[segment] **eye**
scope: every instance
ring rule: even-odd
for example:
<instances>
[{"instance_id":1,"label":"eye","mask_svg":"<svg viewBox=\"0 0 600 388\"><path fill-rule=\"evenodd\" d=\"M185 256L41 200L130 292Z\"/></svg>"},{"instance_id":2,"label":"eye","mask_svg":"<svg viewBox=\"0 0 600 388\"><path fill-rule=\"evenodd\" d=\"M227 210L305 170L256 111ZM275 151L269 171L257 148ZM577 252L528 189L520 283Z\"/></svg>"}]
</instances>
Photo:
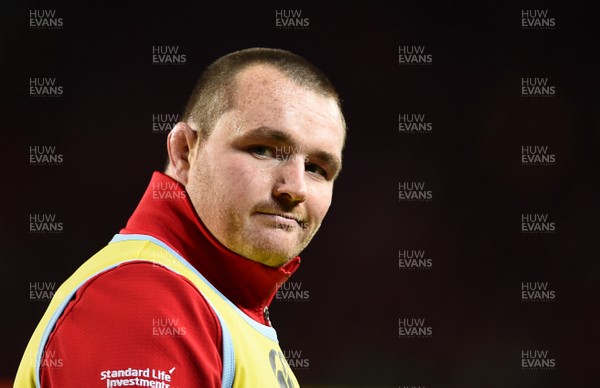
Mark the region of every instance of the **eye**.
<instances>
[{"instance_id":1,"label":"eye","mask_svg":"<svg viewBox=\"0 0 600 388\"><path fill-rule=\"evenodd\" d=\"M309 172L310 173L318 175L326 179L328 178L328 174L327 174L326 170L317 164L313 163L306 163L305 166L305 171Z\"/></svg>"},{"instance_id":2,"label":"eye","mask_svg":"<svg viewBox=\"0 0 600 388\"><path fill-rule=\"evenodd\" d=\"M274 155L273 150L270 148L266 146L262 146L258 145L260 146L254 146L249 148L249 151L253 154L260 157L273 157Z\"/></svg>"}]
</instances>

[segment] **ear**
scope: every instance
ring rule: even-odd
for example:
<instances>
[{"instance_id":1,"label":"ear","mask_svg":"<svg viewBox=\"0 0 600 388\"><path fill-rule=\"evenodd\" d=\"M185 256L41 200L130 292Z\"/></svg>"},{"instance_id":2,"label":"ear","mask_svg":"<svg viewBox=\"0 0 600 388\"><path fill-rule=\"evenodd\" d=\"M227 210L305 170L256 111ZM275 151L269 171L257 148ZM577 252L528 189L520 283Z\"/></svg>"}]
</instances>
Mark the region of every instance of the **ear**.
<instances>
[{"instance_id":1,"label":"ear","mask_svg":"<svg viewBox=\"0 0 600 388\"><path fill-rule=\"evenodd\" d=\"M191 159L195 151L195 146L198 139L198 134L187 124L183 122L178 122L170 132L167 139L167 147L169 156L170 164L168 168L167 173L183 185L187 185Z\"/></svg>"}]
</instances>

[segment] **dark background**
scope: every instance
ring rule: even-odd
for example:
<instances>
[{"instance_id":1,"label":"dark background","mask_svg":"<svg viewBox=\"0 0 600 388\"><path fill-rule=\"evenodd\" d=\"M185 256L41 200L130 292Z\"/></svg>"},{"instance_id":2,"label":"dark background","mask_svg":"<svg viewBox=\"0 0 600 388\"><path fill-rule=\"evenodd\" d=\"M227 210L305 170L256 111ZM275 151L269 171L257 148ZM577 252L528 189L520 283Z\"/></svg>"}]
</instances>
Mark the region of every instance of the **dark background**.
<instances>
[{"instance_id":1,"label":"dark background","mask_svg":"<svg viewBox=\"0 0 600 388\"><path fill-rule=\"evenodd\" d=\"M201 70L218 57L235 50L255 46L279 47L298 53L319 66L339 89L349 130L342 174L336 184L333 205L317 237L303 255L303 265L293 279L311 294L308 302L275 301L270 312L284 349L300 350L311 366L295 372L304 386L545 387L585 387L597 384L599 276L598 94L599 90L598 12L580 2L461 4L358 2L275 1L271 2L163 2L72 4L48 2L25 2L1 6L1 85L2 215L0 223L2 308L0 376L12 379L27 342L48 303L29 301L30 282L61 282L123 226L140 199L153 171L164 167L166 134L152 133L152 114L180 113ZM522 234L520 228L521 213L547 213L558 228L554 234ZM434 59L430 66L398 66L398 45L424 45ZM62 234L31 234L28 227L30 213L54 213L65 226ZM554 166L520 166L522 145L545 145L557 158ZM552 98L522 98L521 77L547 77L558 93ZM400 113L424 113L433 126L432 134L400 134L397 127ZM405 339L398 336L398 318L424 318L433 331L431 339ZM176 45L188 58L182 66L152 66L152 45ZM65 90L61 98L30 98L30 77L55 77ZM398 181L423 181L434 196L431 202L399 202ZM522 9L544 9L557 21L552 30L524 30L520 26ZM55 9L65 26L57 30L31 30L29 24L29 9ZM521 282L547 282L556 293L555 302L521 302ZM30 166L29 146L54 145L65 160L61 166ZM554 370L521 370L521 350L547 350L556 363ZM398 250L424 250L433 263L432 269L399 270ZM300 10L310 21L309 29L275 29L275 10Z\"/></svg>"}]
</instances>

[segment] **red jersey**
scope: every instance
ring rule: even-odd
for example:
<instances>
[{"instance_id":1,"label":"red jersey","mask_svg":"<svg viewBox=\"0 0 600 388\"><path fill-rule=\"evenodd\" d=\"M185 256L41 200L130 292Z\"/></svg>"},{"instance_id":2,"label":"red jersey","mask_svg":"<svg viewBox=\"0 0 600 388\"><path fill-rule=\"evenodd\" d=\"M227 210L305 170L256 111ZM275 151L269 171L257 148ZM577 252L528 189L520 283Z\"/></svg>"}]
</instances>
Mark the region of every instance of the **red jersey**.
<instances>
[{"instance_id":1,"label":"red jersey","mask_svg":"<svg viewBox=\"0 0 600 388\"><path fill-rule=\"evenodd\" d=\"M42 387L93 387L99 384L98 370L105 364L107 374L120 365L157 365L163 367L159 372L167 374L173 359L181 360L177 367L178 387L220 387L222 375L222 330L216 314L200 292L187 278L148 262L134 261L122 264L89 279L77 291L54 326L45 347L45 355L61 361L60 367L43 367L41 374ZM142 234L154 237L181 255L218 290L251 318L259 323L270 325L266 312L280 284L286 281L299 266L300 258L296 257L281 268L272 268L245 258L227 249L212 236L199 219L183 187L173 179L156 171L142 199L121 234ZM175 334L158 341L147 341L149 330ZM145 370L124 370L133 378Z\"/></svg>"}]
</instances>

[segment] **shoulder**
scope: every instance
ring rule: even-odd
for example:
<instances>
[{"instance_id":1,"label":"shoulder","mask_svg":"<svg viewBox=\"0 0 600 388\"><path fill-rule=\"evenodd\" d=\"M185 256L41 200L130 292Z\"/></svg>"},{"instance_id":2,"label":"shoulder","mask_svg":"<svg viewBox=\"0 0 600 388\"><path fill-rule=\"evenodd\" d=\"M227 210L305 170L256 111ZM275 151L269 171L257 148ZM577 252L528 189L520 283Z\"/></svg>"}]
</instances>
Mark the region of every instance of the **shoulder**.
<instances>
[{"instance_id":1,"label":"shoulder","mask_svg":"<svg viewBox=\"0 0 600 388\"><path fill-rule=\"evenodd\" d=\"M127 326L134 324L143 324L149 313L153 317L160 318L162 314L179 314L182 318L202 318L207 325L219 326L217 316L201 293L188 279L160 265L143 261L131 261L123 264L95 276L84 283L77 291L75 295L63 313L61 319L69 318L75 321L84 318L88 315L97 316L99 312L107 313L116 320L111 323ZM105 322L95 322L99 329L107 328Z\"/></svg>"},{"instance_id":2,"label":"shoulder","mask_svg":"<svg viewBox=\"0 0 600 388\"><path fill-rule=\"evenodd\" d=\"M221 329L217 316L203 296L188 279L160 265L141 261L134 261L125 263L95 276L84 283L77 291L57 322L47 343L45 353L62 359L62 370L46 371L46 378L58 378L61 383L68 383L63 378L76 378L77 383L99 382L102 377L109 378L110 372L131 368L143 370L147 368L166 371L175 368L179 374L198 379L206 378L212 380L221 376ZM178 385L185 386L185 380L180 380Z\"/></svg>"}]
</instances>

